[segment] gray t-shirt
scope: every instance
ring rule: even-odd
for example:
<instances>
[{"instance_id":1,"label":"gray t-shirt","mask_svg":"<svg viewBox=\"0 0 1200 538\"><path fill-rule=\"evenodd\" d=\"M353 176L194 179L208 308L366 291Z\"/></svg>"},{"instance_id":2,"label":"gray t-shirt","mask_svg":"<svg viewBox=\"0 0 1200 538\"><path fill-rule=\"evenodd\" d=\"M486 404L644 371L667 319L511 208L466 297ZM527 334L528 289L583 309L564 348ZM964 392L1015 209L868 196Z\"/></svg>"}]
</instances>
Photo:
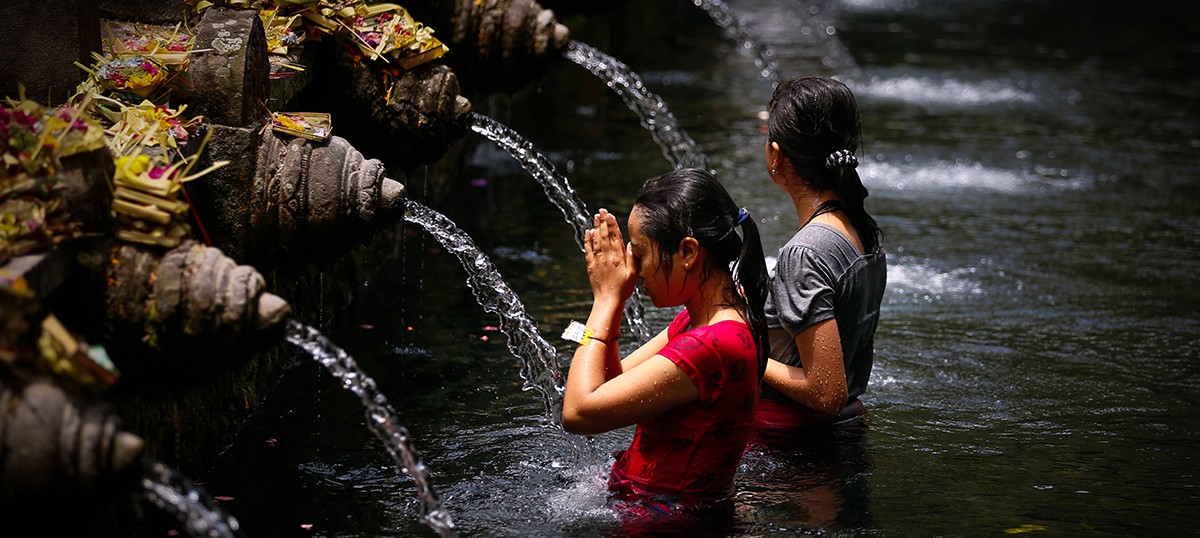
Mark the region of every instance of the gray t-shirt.
<instances>
[{"instance_id":1,"label":"gray t-shirt","mask_svg":"<svg viewBox=\"0 0 1200 538\"><path fill-rule=\"evenodd\" d=\"M882 298L886 285L886 255L880 246L872 253L860 255L850 240L835 228L821 223L810 223L798 231L779 251L778 260L770 275L769 289L765 309L771 344L771 357L788 365L801 366L794 335L821 321L836 319L841 339L849 398L854 399L865 391L873 364L874 336L878 323ZM788 398L765 384L762 393L763 397Z\"/></svg>"}]
</instances>

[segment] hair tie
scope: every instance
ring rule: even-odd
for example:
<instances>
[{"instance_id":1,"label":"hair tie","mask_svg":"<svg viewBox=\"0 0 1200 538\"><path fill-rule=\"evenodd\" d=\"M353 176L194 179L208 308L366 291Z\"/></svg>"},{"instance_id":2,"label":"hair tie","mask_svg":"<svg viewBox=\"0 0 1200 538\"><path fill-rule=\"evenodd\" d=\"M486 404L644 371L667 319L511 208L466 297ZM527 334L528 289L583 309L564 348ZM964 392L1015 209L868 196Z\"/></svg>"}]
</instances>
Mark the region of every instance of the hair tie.
<instances>
[{"instance_id":1,"label":"hair tie","mask_svg":"<svg viewBox=\"0 0 1200 538\"><path fill-rule=\"evenodd\" d=\"M739 209L735 221L735 226L741 225L744 221L750 217L751 215L750 211L743 207Z\"/></svg>"},{"instance_id":2,"label":"hair tie","mask_svg":"<svg viewBox=\"0 0 1200 538\"><path fill-rule=\"evenodd\" d=\"M846 149L841 149L830 154L825 161L826 168L832 169L840 167L845 167L856 168L858 164L858 160L850 150Z\"/></svg>"}]
</instances>

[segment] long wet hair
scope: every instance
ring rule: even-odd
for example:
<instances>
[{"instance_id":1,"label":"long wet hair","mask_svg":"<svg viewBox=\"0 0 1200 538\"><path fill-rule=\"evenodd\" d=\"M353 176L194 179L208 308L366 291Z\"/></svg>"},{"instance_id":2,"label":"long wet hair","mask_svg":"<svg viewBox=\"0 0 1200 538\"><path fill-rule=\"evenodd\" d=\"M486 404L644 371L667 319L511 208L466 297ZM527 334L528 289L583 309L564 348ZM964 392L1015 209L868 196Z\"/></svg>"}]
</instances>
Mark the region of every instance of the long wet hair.
<instances>
[{"instance_id":1,"label":"long wet hair","mask_svg":"<svg viewBox=\"0 0 1200 538\"><path fill-rule=\"evenodd\" d=\"M767 271L759 234L755 220L740 210L721 183L711 173L696 169L680 169L645 181L633 204L642 210L642 232L656 244L661 268L669 275L672 269L672 257L685 237L692 237L709 253L708 262L702 269L701 278L707 278L711 271L728 271L732 278L732 287L726 293L726 299L747 321L755 338L759 361L758 373L761 378L765 369L769 348L764 310L767 291Z\"/></svg>"},{"instance_id":2,"label":"long wet hair","mask_svg":"<svg viewBox=\"0 0 1200 538\"><path fill-rule=\"evenodd\" d=\"M768 141L777 143L799 176L811 187L818 190L832 189L840 198L849 218L858 232L866 252L873 252L882 241L882 232L864 206L864 200L869 194L856 169L858 152L861 141L861 120L856 101L850 89L840 81L820 76L799 76L785 80L776 87L768 108Z\"/></svg>"}]
</instances>

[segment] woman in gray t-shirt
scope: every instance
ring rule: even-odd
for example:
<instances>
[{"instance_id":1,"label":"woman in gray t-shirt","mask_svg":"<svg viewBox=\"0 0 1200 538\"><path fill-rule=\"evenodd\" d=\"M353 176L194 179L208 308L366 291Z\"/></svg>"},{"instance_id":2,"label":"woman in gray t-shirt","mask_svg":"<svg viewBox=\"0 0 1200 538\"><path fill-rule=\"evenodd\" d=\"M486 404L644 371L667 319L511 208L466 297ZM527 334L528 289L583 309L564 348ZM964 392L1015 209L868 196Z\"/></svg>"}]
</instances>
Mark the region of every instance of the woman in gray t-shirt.
<instances>
[{"instance_id":1,"label":"woman in gray t-shirt","mask_svg":"<svg viewBox=\"0 0 1200 538\"><path fill-rule=\"evenodd\" d=\"M771 278L766 311L771 340L771 357L764 376L765 385L756 420L760 429L785 430L857 417L865 411L858 398L865 390L872 367L874 340L886 278L886 257L881 245L882 235L874 219L866 211L863 203L868 194L857 172L857 152L861 137L859 112L853 94L843 83L824 77L805 76L788 79L776 88L769 107L766 159L771 179L792 199L801 227L780 250Z\"/></svg>"}]
</instances>

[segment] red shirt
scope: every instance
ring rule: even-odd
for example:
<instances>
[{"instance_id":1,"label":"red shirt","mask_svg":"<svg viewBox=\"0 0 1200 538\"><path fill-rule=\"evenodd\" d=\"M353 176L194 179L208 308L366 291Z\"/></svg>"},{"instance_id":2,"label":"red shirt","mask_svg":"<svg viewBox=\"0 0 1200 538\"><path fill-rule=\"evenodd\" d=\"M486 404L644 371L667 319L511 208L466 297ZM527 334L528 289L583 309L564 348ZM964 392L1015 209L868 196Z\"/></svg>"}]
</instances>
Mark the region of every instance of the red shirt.
<instances>
[{"instance_id":1,"label":"red shirt","mask_svg":"<svg viewBox=\"0 0 1200 538\"><path fill-rule=\"evenodd\" d=\"M668 327L668 344L657 353L677 364L693 382L699 394L698 399L641 422L637 426L631 446L619 455L610 475L609 490L616 492L629 492L641 495L670 494L697 494L718 496L731 493L734 475L752 431L755 407L759 393L756 345L749 326L741 322L729 320L687 331L690 318L685 308Z\"/></svg>"}]
</instances>

